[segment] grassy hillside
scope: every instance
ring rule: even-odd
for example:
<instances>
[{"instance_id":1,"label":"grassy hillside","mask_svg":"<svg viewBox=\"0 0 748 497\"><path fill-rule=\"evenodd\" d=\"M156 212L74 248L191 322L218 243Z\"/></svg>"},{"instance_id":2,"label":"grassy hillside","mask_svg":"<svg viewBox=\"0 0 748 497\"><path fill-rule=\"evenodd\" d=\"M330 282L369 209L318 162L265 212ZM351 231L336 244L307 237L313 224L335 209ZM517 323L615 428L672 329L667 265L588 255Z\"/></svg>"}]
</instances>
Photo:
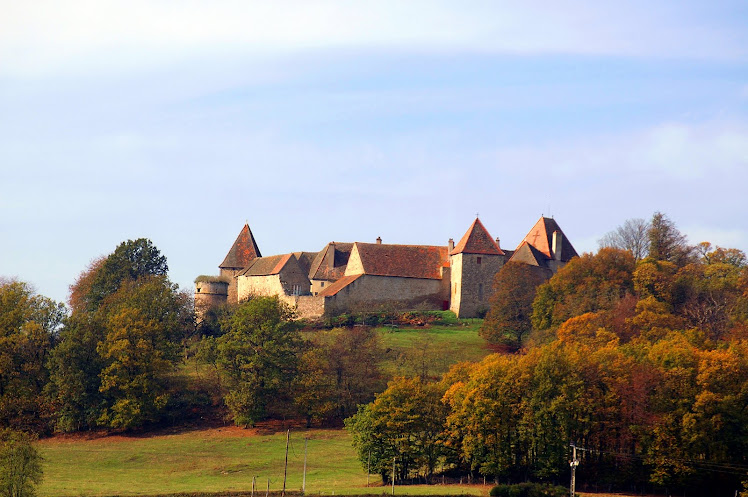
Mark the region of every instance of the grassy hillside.
<instances>
[{"instance_id":1,"label":"grassy hillside","mask_svg":"<svg viewBox=\"0 0 748 497\"><path fill-rule=\"evenodd\" d=\"M402 375L418 375L424 377L437 377L448 370L451 365L461 361L479 361L491 352L485 340L477 335L483 320L474 319L456 321L451 325L434 325L423 327L376 327L386 351L383 367L387 376Z\"/></svg>"},{"instance_id":2,"label":"grassy hillside","mask_svg":"<svg viewBox=\"0 0 748 497\"><path fill-rule=\"evenodd\" d=\"M252 477L257 476L258 493L263 496L269 477L271 490L279 491L282 487L285 444L285 431L243 430L232 426L145 437L128 437L114 436L88 440L63 437L43 440L38 444L45 459L45 478L39 489L39 496L60 496L149 495L182 492L250 491L252 486ZM301 489L304 457L304 436L308 437L307 493L316 495L380 493L390 488L381 488L378 475L371 475L370 482L375 488L366 488L367 476L357 460L347 432L343 430L299 430L291 432L287 489L297 491ZM442 485L426 486L397 487L396 494L467 494L486 495L489 487L477 486Z\"/></svg>"}]
</instances>

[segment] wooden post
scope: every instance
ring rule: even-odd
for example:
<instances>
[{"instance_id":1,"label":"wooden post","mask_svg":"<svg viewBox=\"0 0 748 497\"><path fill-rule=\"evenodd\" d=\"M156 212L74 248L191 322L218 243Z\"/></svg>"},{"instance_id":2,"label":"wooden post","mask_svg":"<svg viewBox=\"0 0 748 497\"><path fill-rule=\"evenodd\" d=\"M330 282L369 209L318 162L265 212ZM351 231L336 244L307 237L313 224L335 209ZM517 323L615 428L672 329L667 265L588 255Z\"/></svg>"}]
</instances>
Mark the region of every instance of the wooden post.
<instances>
[{"instance_id":1,"label":"wooden post","mask_svg":"<svg viewBox=\"0 0 748 497\"><path fill-rule=\"evenodd\" d=\"M304 452L304 463L303 470L302 491L302 495L305 495L306 472L307 466L307 449L308 439L309 438L305 437Z\"/></svg>"},{"instance_id":2,"label":"wooden post","mask_svg":"<svg viewBox=\"0 0 748 497\"><path fill-rule=\"evenodd\" d=\"M256 485L256 476L253 476L252 485L251 497L255 497L254 496Z\"/></svg>"},{"instance_id":3,"label":"wooden post","mask_svg":"<svg viewBox=\"0 0 748 497\"><path fill-rule=\"evenodd\" d=\"M286 485L287 474L288 454L290 434L290 427L287 431L287 436L285 453L284 474L282 492L282 497L285 497Z\"/></svg>"},{"instance_id":4,"label":"wooden post","mask_svg":"<svg viewBox=\"0 0 748 497\"><path fill-rule=\"evenodd\" d=\"M395 489L395 475L396 465L395 467L396 456L393 456L393 460L392 479L392 487L391 494L394 495Z\"/></svg>"},{"instance_id":5,"label":"wooden post","mask_svg":"<svg viewBox=\"0 0 748 497\"><path fill-rule=\"evenodd\" d=\"M269 482L269 478L268 476L267 481L266 496L264 497L268 497L269 495L269 486L270 486Z\"/></svg>"}]
</instances>

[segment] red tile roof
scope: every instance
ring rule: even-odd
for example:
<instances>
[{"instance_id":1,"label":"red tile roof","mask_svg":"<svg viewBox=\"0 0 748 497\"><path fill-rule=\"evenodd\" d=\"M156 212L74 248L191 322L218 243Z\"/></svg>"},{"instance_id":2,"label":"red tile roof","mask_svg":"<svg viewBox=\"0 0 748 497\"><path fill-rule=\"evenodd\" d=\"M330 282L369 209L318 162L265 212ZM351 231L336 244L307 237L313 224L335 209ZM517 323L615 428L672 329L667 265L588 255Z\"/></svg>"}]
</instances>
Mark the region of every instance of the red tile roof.
<instances>
[{"instance_id":1,"label":"red tile roof","mask_svg":"<svg viewBox=\"0 0 748 497\"><path fill-rule=\"evenodd\" d=\"M455 255L461 253L482 254L505 255L504 253L491 236L477 217L460 241L449 255Z\"/></svg>"},{"instance_id":2,"label":"red tile roof","mask_svg":"<svg viewBox=\"0 0 748 497\"><path fill-rule=\"evenodd\" d=\"M272 256L256 258L249 265L240 275L249 276L264 276L278 274L283 268L292 258L297 263L294 254L282 254Z\"/></svg>"},{"instance_id":3,"label":"red tile roof","mask_svg":"<svg viewBox=\"0 0 748 497\"><path fill-rule=\"evenodd\" d=\"M441 267L449 267L448 248L444 246L375 244L356 242L355 247L358 251L363 267L364 274L372 275L430 279L442 279Z\"/></svg>"},{"instance_id":4,"label":"red tile roof","mask_svg":"<svg viewBox=\"0 0 748 497\"><path fill-rule=\"evenodd\" d=\"M246 268L252 260L261 256L260 251L255 241L248 224L244 226L224 260L219 266L219 268L232 268L237 269Z\"/></svg>"},{"instance_id":5,"label":"red tile roof","mask_svg":"<svg viewBox=\"0 0 748 497\"><path fill-rule=\"evenodd\" d=\"M319 292L318 296L334 296L340 291L354 281L364 275L362 274L354 275L344 276Z\"/></svg>"},{"instance_id":6,"label":"red tile roof","mask_svg":"<svg viewBox=\"0 0 748 497\"><path fill-rule=\"evenodd\" d=\"M309 278L318 280L335 281L344 275L353 245L353 243L349 243L331 242L321 251L317 255L311 264L309 271Z\"/></svg>"},{"instance_id":7,"label":"red tile roof","mask_svg":"<svg viewBox=\"0 0 748 497\"><path fill-rule=\"evenodd\" d=\"M528 243L547 257L553 259L552 248L552 239L554 231L558 231L562 236L561 261L567 262L572 258L578 256L578 254L554 219L550 218L541 217L526 236L523 241Z\"/></svg>"},{"instance_id":8,"label":"red tile roof","mask_svg":"<svg viewBox=\"0 0 748 497\"><path fill-rule=\"evenodd\" d=\"M544 268L548 267L547 261L551 259L535 248L526 241L523 241L510 258L508 262L514 262L521 263Z\"/></svg>"}]
</instances>

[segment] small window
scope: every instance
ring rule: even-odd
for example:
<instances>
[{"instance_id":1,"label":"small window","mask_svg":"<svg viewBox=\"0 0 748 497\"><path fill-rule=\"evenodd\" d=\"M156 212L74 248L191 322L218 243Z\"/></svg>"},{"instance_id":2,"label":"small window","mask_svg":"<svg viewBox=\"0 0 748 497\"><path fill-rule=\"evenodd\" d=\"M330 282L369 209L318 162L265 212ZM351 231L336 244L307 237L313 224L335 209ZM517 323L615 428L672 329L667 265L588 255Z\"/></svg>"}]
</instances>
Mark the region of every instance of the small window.
<instances>
[{"instance_id":1,"label":"small window","mask_svg":"<svg viewBox=\"0 0 748 497\"><path fill-rule=\"evenodd\" d=\"M478 256L477 259L477 264L481 264L482 262L482 257Z\"/></svg>"},{"instance_id":2,"label":"small window","mask_svg":"<svg viewBox=\"0 0 748 497\"><path fill-rule=\"evenodd\" d=\"M478 298L481 302L483 299L483 284L479 284L478 287Z\"/></svg>"},{"instance_id":3,"label":"small window","mask_svg":"<svg viewBox=\"0 0 748 497\"><path fill-rule=\"evenodd\" d=\"M321 283L321 287L324 287L325 286L325 282L323 280Z\"/></svg>"}]
</instances>

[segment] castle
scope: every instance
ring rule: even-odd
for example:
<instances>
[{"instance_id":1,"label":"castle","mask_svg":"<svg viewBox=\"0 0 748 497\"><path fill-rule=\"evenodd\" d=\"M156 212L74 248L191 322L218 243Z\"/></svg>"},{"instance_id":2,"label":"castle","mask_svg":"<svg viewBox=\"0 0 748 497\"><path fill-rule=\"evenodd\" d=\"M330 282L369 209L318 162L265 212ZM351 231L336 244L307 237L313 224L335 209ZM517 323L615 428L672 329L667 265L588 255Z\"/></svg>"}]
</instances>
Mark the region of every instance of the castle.
<instances>
[{"instance_id":1,"label":"castle","mask_svg":"<svg viewBox=\"0 0 748 497\"><path fill-rule=\"evenodd\" d=\"M248 225L244 226L219 268L221 276L196 279L195 304L199 317L210 306L240 302L254 295L278 296L296 310L298 316L312 319L328 315L386 308L452 310L459 317L475 317L488 309L494 277L504 264L509 261L528 264L548 278L578 254L553 218L541 217L514 251L501 249L498 237L494 240L477 217L457 244L451 238L446 246L405 245L385 244L378 237L375 243L355 242L351 243L329 242L320 252L298 252L263 257Z\"/></svg>"}]
</instances>

